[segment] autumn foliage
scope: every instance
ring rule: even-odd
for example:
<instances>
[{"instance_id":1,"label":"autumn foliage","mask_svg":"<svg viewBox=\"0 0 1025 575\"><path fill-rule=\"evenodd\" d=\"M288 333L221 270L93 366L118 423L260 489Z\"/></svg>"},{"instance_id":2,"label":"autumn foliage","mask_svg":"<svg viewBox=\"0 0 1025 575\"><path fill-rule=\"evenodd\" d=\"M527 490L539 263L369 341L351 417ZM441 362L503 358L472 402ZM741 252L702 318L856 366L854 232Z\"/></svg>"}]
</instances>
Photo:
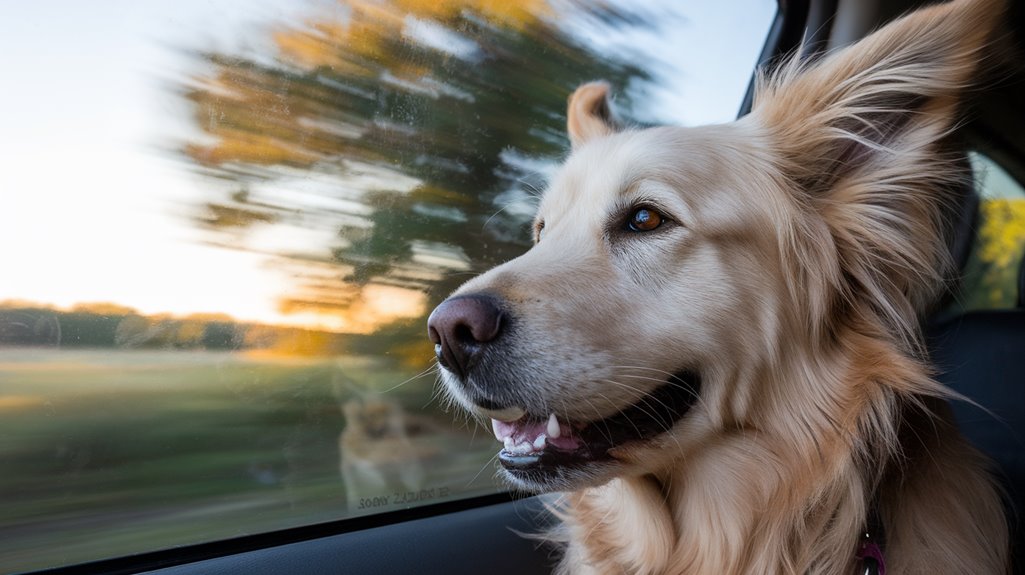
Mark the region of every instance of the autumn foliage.
<instances>
[{"instance_id":1,"label":"autumn foliage","mask_svg":"<svg viewBox=\"0 0 1025 575\"><path fill-rule=\"evenodd\" d=\"M294 290L282 296L281 310L337 316L370 332L405 321L407 342L422 337L421 318L468 274L523 252L529 238L525 225L544 167L565 153L564 112L567 96L578 83L600 77L624 87L647 75L627 60L600 53L587 40L573 35L567 22L583 22L596 31L643 24L642 17L599 3L510 2L490 0L358 0L339 4L336 10L310 10L296 21L279 22L267 30L254 30L254 49L241 53L202 52L195 55L207 71L182 83L182 93L193 104L193 118L204 137L183 144L182 152L210 184L208 198L197 211L196 222L210 231L210 242L264 253L296 280ZM284 238L299 231L319 233L323 240L302 245L255 245L254 236ZM372 295L390 287L395 306L389 311Z\"/></svg>"}]
</instances>

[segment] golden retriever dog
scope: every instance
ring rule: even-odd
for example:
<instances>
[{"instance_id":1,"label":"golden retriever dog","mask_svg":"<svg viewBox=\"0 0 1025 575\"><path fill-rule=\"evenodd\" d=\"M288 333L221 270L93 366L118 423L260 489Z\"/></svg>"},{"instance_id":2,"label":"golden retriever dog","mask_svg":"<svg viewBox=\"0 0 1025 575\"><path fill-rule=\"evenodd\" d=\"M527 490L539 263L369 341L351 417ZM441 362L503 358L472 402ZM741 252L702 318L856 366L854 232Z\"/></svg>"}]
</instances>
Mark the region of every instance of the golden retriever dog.
<instances>
[{"instance_id":1,"label":"golden retriever dog","mask_svg":"<svg viewBox=\"0 0 1025 575\"><path fill-rule=\"evenodd\" d=\"M920 330L921 316L942 291L950 269L946 205L967 176L951 139L964 93L975 81L1003 7L993 0L960 0L919 10L882 28L858 43L807 64L793 58L759 80L752 113L728 125L624 129L613 120L604 83L585 84L570 97L567 128L573 149L540 201L530 251L469 281L438 307L428 321L446 391L467 411L490 422L501 443L501 472L514 487L535 492L565 492L557 509L564 549L560 573L725 574L907 574L996 574L1008 571L1008 533L1000 498L981 455L959 435L946 409L949 392L931 378Z\"/></svg>"}]
</instances>

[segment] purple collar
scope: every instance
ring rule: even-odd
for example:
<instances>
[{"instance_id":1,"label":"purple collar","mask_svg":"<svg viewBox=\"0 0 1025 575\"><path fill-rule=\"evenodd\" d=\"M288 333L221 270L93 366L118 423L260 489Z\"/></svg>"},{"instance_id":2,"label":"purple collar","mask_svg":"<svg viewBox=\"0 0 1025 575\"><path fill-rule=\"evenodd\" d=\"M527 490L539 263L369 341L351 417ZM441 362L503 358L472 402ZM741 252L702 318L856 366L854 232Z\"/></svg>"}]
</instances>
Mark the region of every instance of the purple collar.
<instances>
[{"instance_id":1,"label":"purple collar","mask_svg":"<svg viewBox=\"0 0 1025 575\"><path fill-rule=\"evenodd\" d=\"M872 539L870 534L866 533L865 538L859 546L856 556L860 563L860 566L857 575L885 575L885 564L881 547Z\"/></svg>"}]
</instances>

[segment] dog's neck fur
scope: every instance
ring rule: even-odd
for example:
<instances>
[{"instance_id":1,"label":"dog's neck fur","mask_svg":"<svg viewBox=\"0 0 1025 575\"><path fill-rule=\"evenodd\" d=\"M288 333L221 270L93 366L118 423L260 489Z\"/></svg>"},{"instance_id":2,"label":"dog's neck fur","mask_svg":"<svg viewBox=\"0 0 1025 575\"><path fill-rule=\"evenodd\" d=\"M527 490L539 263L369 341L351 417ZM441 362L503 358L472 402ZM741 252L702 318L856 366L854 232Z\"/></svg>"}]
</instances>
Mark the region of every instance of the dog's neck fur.
<instances>
[{"instance_id":1,"label":"dog's neck fur","mask_svg":"<svg viewBox=\"0 0 1025 575\"><path fill-rule=\"evenodd\" d=\"M843 573L851 570L863 522L840 522L839 518L863 517L895 444L897 431L880 425L895 419L885 414L896 409L898 401L892 386L874 381L878 374L871 365L894 365L883 346L875 346L878 351L859 357L829 358L832 365L843 365L846 373L818 377L800 370L760 370L755 387L764 391L757 402L764 406L763 416L718 436L715 445L705 445L673 469L644 476L616 480L602 487L569 494L567 512L575 542L581 542L589 562L598 573ZM821 412L818 418L790 411L785 398L772 399L772 389L779 389L771 373L787 374L789 387L800 379L807 391L847 405ZM832 420L829 413L863 419L856 424ZM807 357L777 362L794 366L809 365ZM858 429L864 438L844 437L846 429ZM872 446L873 453L857 452L853 446ZM910 365L909 374L921 371ZM852 355L838 348L834 353Z\"/></svg>"},{"instance_id":2,"label":"dog's neck fur","mask_svg":"<svg viewBox=\"0 0 1025 575\"><path fill-rule=\"evenodd\" d=\"M947 489L981 491L988 481L979 467L951 465L951 460L924 455L930 449L946 450L944 457L978 459L949 423L922 404L922 390L938 396L943 390L928 378L922 365L878 341L862 336L859 344L836 350L843 373L824 376L788 372L810 386L835 385L854 392L841 399L847 407L835 411L857 419L856 423L831 420L825 412L817 421L803 421L782 413L766 416L760 424L737 427L732 434L720 434L715 445L705 445L673 470L614 480L606 485L567 494L561 512L571 542L564 561L565 570L574 573L751 574L853 573L858 566L855 553L877 493L888 539L887 562L890 573L999 573L1003 570L1001 552L962 526L977 524L999 510L999 501L991 497L981 509L963 506L973 498L936 505L907 505L909 498L922 498L921 490L941 492ZM944 535L923 542L919 529L921 525L939 526ZM803 444L793 442L793 425L806 425ZM905 413L904 430L890 426ZM845 435L854 428L859 437Z\"/></svg>"}]
</instances>

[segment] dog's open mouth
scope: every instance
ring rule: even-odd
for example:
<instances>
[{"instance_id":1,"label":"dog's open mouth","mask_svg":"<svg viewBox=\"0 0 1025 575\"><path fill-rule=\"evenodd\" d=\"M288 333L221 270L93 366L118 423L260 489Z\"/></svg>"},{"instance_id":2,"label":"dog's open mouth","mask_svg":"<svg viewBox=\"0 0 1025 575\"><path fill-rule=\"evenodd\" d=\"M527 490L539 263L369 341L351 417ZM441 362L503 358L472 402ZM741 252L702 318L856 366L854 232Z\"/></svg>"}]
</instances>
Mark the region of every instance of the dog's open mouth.
<instances>
[{"instance_id":1,"label":"dog's open mouth","mask_svg":"<svg viewBox=\"0 0 1025 575\"><path fill-rule=\"evenodd\" d=\"M668 379L666 383L634 404L605 419L587 422L564 421L553 414L542 416L527 413L513 421L491 420L496 438L505 444L499 455L500 463L511 472L524 471L535 472L611 459L610 449L629 442L649 439L667 431L688 411L698 398L700 378L690 372L681 372Z\"/></svg>"}]
</instances>

